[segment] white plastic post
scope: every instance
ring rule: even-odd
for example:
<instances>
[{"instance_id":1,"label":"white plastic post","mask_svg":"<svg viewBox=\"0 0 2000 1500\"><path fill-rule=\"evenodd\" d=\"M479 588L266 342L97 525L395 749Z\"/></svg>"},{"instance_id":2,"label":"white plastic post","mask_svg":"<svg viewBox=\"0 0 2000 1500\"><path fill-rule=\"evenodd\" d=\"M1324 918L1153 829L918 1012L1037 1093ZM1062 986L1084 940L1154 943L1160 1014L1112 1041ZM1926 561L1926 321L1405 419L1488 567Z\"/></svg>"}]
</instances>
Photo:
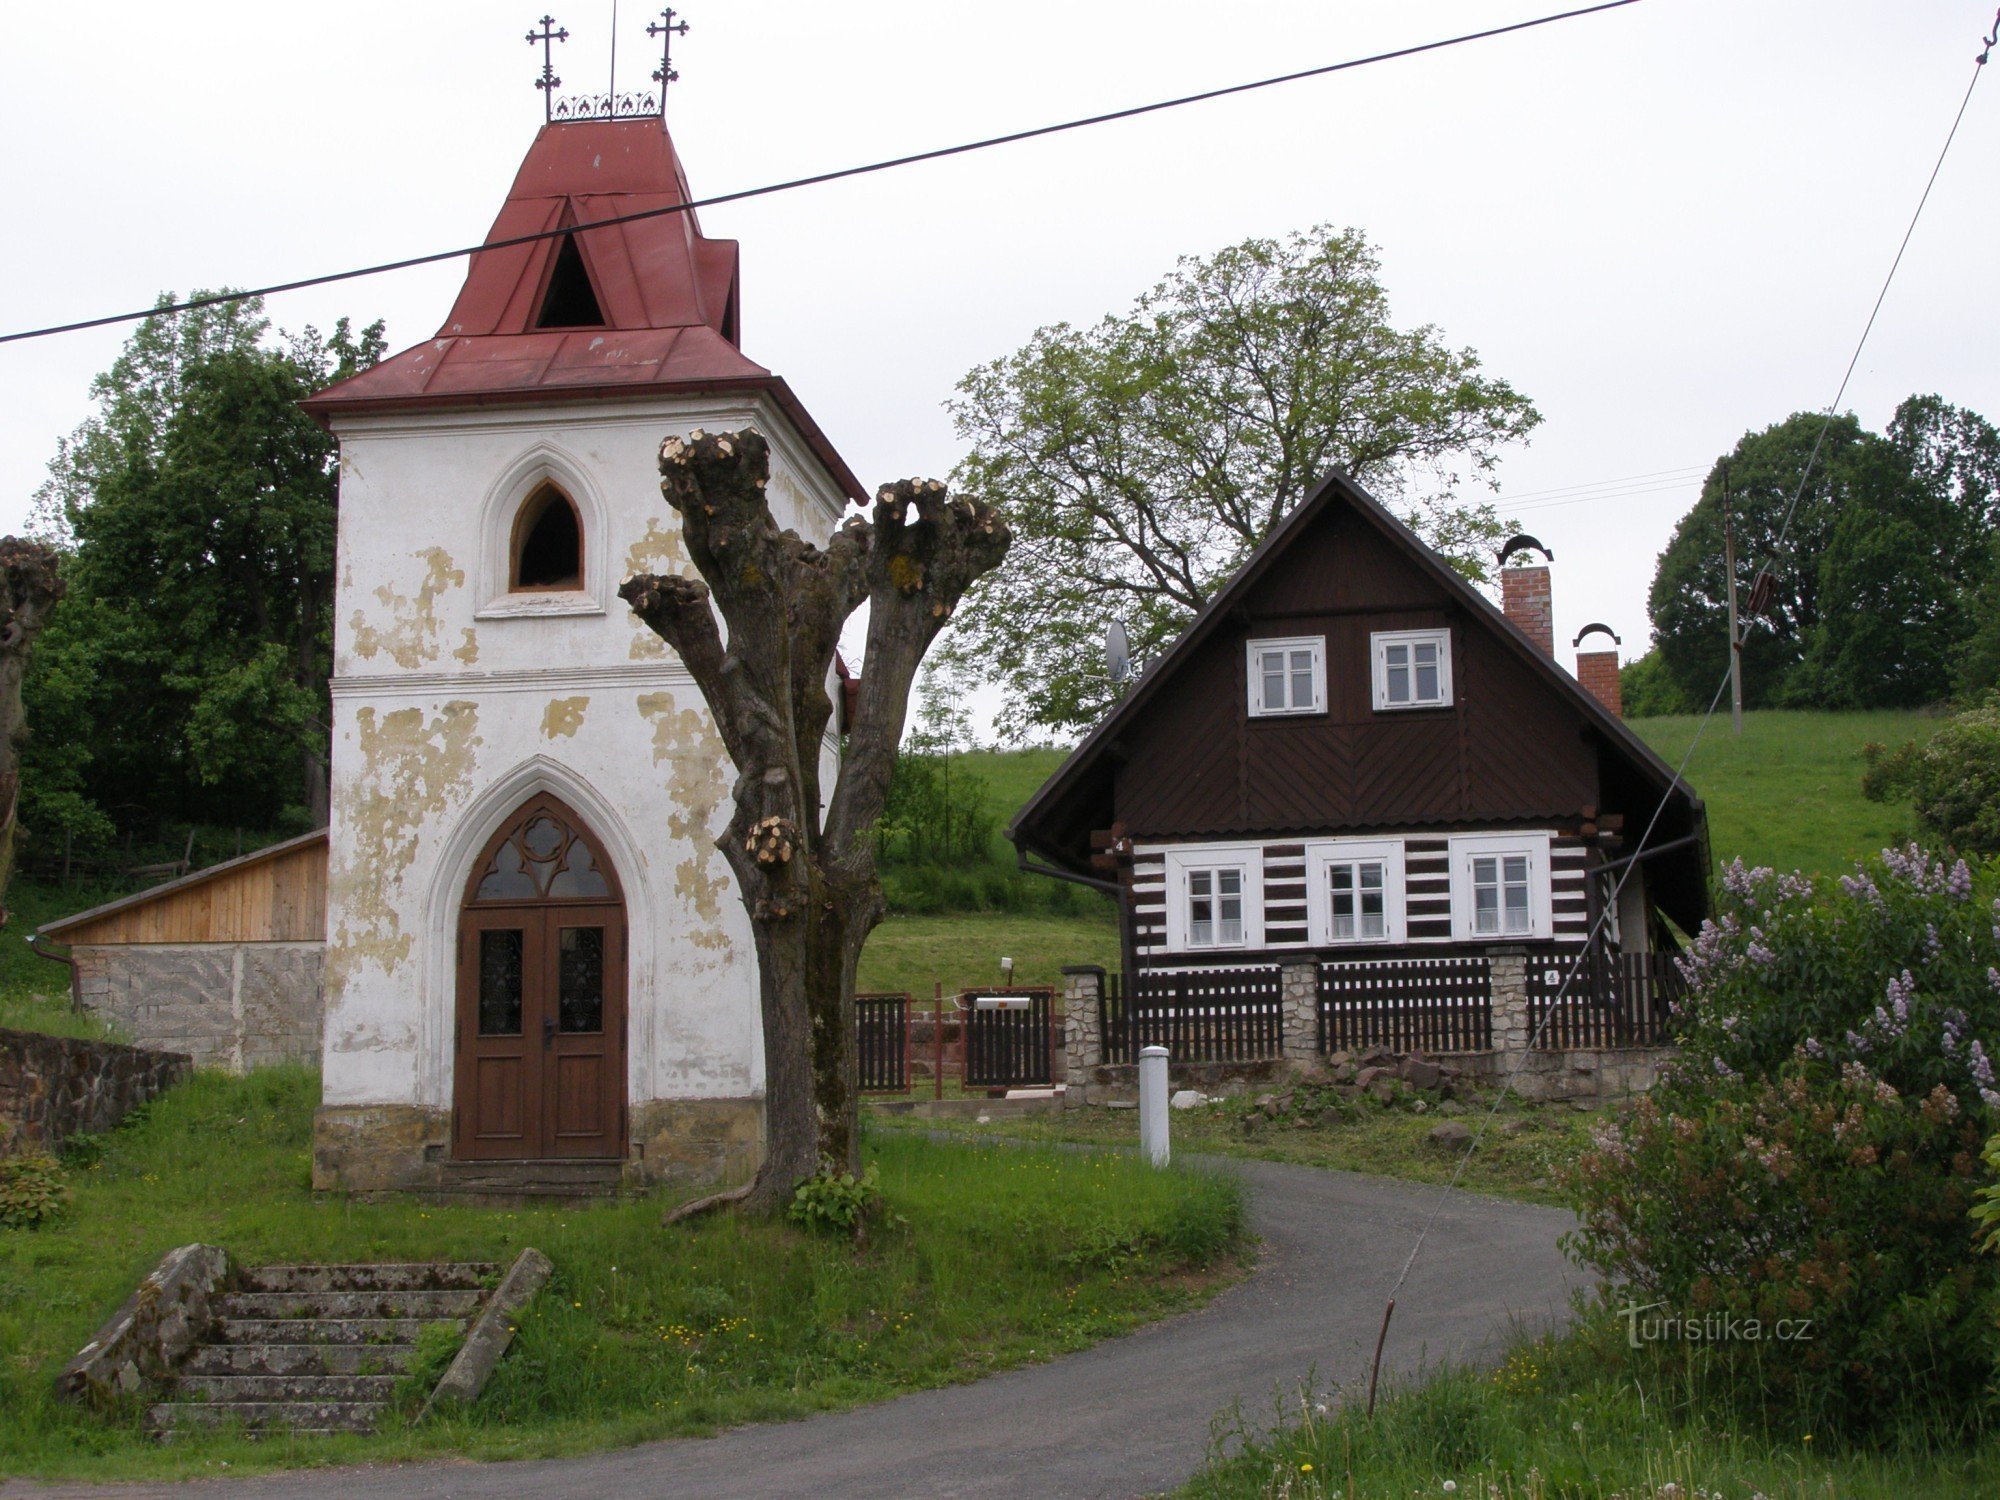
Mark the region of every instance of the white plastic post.
<instances>
[{"instance_id":1,"label":"white plastic post","mask_svg":"<svg viewBox=\"0 0 2000 1500\"><path fill-rule=\"evenodd\" d=\"M1168 1069L1168 1049L1155 1045L1141 1049L1139 1065L1140 1131L1143 1155L1156 1167L1166 1167L1170 1158L1169 1132Z\"/></svg>"}]
</instances>

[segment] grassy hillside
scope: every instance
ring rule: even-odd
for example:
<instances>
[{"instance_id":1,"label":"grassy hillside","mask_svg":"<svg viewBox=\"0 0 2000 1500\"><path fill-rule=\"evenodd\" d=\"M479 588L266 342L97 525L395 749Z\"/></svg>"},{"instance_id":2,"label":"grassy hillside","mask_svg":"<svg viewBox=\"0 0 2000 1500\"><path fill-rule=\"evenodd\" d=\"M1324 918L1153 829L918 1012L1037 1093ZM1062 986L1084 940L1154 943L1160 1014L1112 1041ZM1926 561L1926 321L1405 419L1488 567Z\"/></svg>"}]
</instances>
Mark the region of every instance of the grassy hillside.
<instances>
[{"instance_id":1,"label":"grassy hillside","mask_svg":"<svg viewBox=\"0 0 2000 1500\"><path fill-rule=\"evenodd\" d=\"M1747 862L1821 875L1846 873L1856 858L1912 835L1913 823L1907 807L1868 802L1861 793L1862 746L1872 741L1892 745L1927 736L1936 728L1936 718L1915 712L1827 713L1771 710L1745 713L1742 737L1733 737L1727 712L1719 713L1702 736L1685 776L1707 805L1713 853L1720 862L1739 856ZM1630 726L1673 766L1686 754L1699 721L1694 715L1634 720Z\"/></svg>"}]
</instances>

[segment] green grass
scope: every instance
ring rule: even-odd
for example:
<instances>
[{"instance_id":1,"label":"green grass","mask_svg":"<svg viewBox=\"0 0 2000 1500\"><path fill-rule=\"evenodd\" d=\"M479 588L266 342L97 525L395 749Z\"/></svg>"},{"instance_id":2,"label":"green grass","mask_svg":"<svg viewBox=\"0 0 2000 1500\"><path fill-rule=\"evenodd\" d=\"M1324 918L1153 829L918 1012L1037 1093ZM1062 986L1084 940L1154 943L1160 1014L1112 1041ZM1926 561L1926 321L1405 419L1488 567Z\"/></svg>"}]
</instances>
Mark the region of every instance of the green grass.
<instances>
[{"instance_id":1,"label":"green grass","mask_svg":"<svg viewBox=\"0 0 2000 1500\"><path fill-rule=\"evenodd\" d=\"M71 1010L68 968L34 953L27 941L39 925L109 901L124 893L122 889L83 885L65 887L16 878L7 893L9 924L0 931L0 1026L66 1036L119 1039L114 1031L94 1018Z\"/></svg>"},{"instance_id":2,"label":"green grass","mask_svg":"<svg viewBox=\"0 0 2000 1500\"><path fill-rule=\"evenodd\" d=\"M1241 1188L1223 1173L1150 1171L1122 1155L943 1142L908 1134L874 1133L867 1152L880 1168L887 1212L863 1249L780 1222L723 1215L666 1230L657 1199L504 1211L403 1201L365 1203L309 1192L310 1124L318 1080L296 1067L235 1078L206 1072L157 1100L74 1163L74 1203L65 1218L44 1229L0 1231L0 1474L112 1479L424 1457L489 1459L557 1455L827 1410L1045 1359L1199 1301L1231 1275L1241 1230ZM223 1245L242 1263L454 1258L507 1261L528 1244L549 1253L557 1269L484 1397L472 1410L413 1431L396 1423L376 1438L247 1441L229 1434L197 1435L163 1448L143 1435L137 1409L100 1417L56 1401L52 1378L169 1248L196 1241Z\"/></svg>"},{"instance_id":3,"label":"green grass","mask_svg":"<svg viewBox=\"0 0 2000 1500\"><path fill-rule=\"evenodd\" d=\"M1749 863L1822 876L1849 872L1855 859L1911 836L1913 821L1908 807L1867 801L1861 793L1862 746L1871 741L1893 746L1912 738L1927 738L1939 721L1922 713L1889 711L1842 713L1768 710L1745 713L1742 737L1733 737L1726 710L1711 721L1687 768L1687 780L1707 804L1713 855L1722 863L1739 856ZM1691 715L1631 720L1631 727L1672 765L1679 765L1700 720Z\"/></svg>"},{"instance_id":4,"label":"green grass","mask_svg":"<svg viewBox=\"0 0 2000 1500\"><path fill-rule=\"evenodd\" d=\"M977 912L925 916L891 915L871 935L861 957L857 987L863 991L906 992L921 1000L930 997L937 982L950 994L968 987L1000 984L1000 957L1015 959L1014 984L1059 986L1064 965L1097 964L1112 970L1119 968L1117 927L1111 918Z\"/></svg>"},{"instance_id":5,"label":"green grass","mask_svg":"<svg viewBox=\"0 0 2000 1500\"><path fill-rule=\"evenodd\" d=\"M1323 1117L1302 1127L1284 1118L1247 1133L1243 1124L1255 1097L1229 1099L1169 1115L1173 1153L1267 1160L1437 1184L1449 1182L1463 1151L1441 1148L1427 1138L1442 1119L1455 1118L1476 1129L1491 1103L1474 1100L1463 1106L1464 1113L1441 1115L1434 1105L1416 1113L1405 1101L1392 1106L1365 1097L1355 1102L1350 1119ZM1590 1127L1602 1114L1557 1106L1525 1105L1511 1099L1503 1106L1457 1184L1468 1191L1555 1205L1568 1203L1556 1182L1556 1172L1588 1148ZM1090 1107L1052 1116L1009 1118L994 1125L884 1117L877 1129L944 1131L957 1137L980 1138L1002 1130L1010 1138L1137 1150L1137 1111Z\"/></svg>"},{"instance_id":6,"label":"green grass","mask_svg":"<svg viewBox=\"0 0 2000 1500\"><path fill-rule=\"evenodd\" d=\"M1186 1500L1248 1500L1252 1497L1322 1500L1455 1494L1469 1500L1531 1500L1616 1496L1629 1500L1921 1500L2000 1494L2000 1444L1991 1439L1963 1450L1914 1444L1902 1451L1841 1451L1805 1432L1758 1433L1746 1424L1691 1409L1671 1368L1632 1366L1622 1344L1623 1324L1597 1318L1568 1336L1519 1340L1498 1370L1433 1372L1419 1384L1387 1392L1372 1419L1366 1412L1365 1391L1350 1391L1324 1409L1289 1407L1275 1436L1264 1433L1254 1419L1269 1413L1245 1412L1234 1455L1213 1461L1178 1493Z\"/></svg>"}]
</instances>

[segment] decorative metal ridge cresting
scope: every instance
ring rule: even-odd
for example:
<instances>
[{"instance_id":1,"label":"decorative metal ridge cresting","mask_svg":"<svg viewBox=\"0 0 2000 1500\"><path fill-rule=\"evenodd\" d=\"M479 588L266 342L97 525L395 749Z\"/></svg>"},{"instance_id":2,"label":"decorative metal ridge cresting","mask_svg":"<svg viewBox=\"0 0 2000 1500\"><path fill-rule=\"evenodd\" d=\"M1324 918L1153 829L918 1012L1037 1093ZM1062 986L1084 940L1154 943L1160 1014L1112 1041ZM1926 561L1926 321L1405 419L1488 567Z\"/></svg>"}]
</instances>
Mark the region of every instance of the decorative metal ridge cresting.
<instances>
[{"instance_id":1,"label":"decorative metal ridge cresting","mask_svg":"<svg viewBox=\"0 0 2000 1500\"><path fill-rule=\"evenodd\" d=\"M647 28L647 37L660 39L661 61L651 76L657 87L650 91L619 91L616 79L616 54L617 8L614 0L612 27L610 75L606 91L557 97L563 83L553 67L553 45L569 39L567 28L558 27L553 17L545 14L538 23L540 30L526 34L529 45L541 44L544 54L543 70L533 85L544 94L546 123L664 118L667 87L680 77L671 62L672 41L676 35L685 36L691 27L674 8L668 7Z\"/></svg>"}]
</instances>

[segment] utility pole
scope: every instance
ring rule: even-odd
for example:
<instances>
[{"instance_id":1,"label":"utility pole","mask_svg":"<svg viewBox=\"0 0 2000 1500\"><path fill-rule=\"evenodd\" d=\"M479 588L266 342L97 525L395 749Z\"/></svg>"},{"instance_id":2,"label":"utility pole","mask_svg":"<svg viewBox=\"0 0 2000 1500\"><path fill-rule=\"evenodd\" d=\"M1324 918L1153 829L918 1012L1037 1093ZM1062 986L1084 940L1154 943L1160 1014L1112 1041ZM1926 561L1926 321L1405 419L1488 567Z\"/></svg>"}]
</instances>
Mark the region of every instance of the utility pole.
<instances>
[{"instance_id":1,"label":"utility pole","mask_svg":"<svg viewBox=\"0 0 2000 1500\"><path fill-rule=\"evenodd\" d=\"M1727 607L1732 725L1732 735L1740 738L1742 731L1742 657L1738 615L1738 587L1733 529L1733 519L1726 466L1722 472L1725 570L1727 582Z\"/></svg>"}]
</instances>

